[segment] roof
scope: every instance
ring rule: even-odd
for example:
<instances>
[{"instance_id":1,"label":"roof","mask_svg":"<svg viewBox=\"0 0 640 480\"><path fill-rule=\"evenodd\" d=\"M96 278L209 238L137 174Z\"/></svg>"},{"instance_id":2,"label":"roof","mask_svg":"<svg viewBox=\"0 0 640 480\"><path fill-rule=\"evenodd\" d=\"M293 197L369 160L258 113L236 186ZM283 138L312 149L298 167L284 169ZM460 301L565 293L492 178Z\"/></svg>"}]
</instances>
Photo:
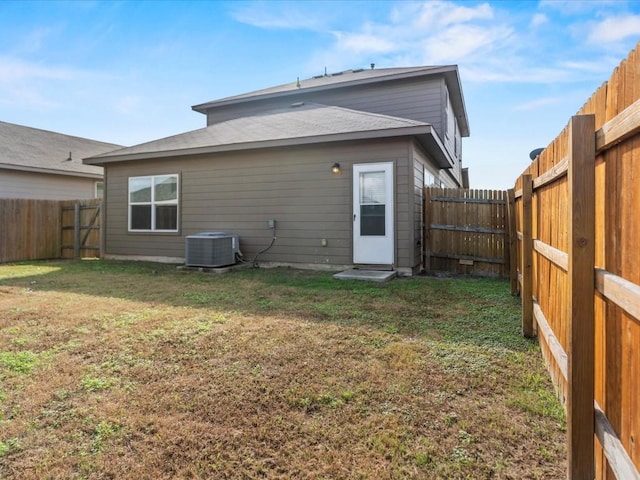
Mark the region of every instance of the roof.
<instances>
[{"instance_id":1,"label":"roof","mask_svg":"<svg viewBox=\"0 0 640 480\"><path fill-rule=\"evenodd\" d=\"M0 121L0 168L56 174L101 178L104 170L100 167L83 164L82 158L99 154L122 147L123 146L53 132Z\"/></svg>"},{"instance_id":2,"label":"roof","mask_svg":"<svg viewBox=\"0 0 640 480\"><path fill-rule=\"evenodd\" d=\"M440 142L429 124L422 122L390 116L358 111L340 107L298 103L287 108L256 115L238 118L214 124L204 128L119 150L106 153L85 159L85 163L92 165L100 165L113 162L188 155L301 145L338 141L381 138L399 136L418 136L425 144L426 149L429 142ZM442 168L450 168L451 160L442 158L440 162L447 165Z\"/></svg>"},{"instance_id":3,"label":"roof","mask_svg":"<svg viewBox=\"0 0 640 480\"><path fill-rule=\"evenodd\" d=\"M298 80L285 84L219 99L192 106L194 111L206 114L208 109L251 101L275 98L294 95L300 92L312 92L330 89L358 86L385 81L391 81L426 76L442 75L445 79L450 92L450 96L458 121L462 136L469 136L468 120L457 65L446 65L442 66L425 66L394 68L362 69L348 70L331 74L319 75L303 80Z\"/></svg>"}]
</instances>

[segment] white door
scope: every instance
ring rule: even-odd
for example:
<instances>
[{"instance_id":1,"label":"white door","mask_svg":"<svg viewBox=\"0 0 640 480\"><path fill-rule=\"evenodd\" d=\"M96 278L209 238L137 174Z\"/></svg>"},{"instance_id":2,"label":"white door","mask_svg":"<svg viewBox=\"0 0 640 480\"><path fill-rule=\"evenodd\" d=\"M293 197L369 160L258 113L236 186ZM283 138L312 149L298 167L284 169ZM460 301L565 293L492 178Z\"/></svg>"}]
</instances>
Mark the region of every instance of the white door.
<instances>
[{"instance_id":1,"label":"white door","mask_svg":"<svg viewBox=\"0 0 640 480\"><path fill-rule=\"evenodd\" d=\"M393 199L394 195L393 162L383 163L359 164L353 165L353 263L358 264L369 264L390 265L394 264L394 204Z\"/></svg>"}]
</instances>

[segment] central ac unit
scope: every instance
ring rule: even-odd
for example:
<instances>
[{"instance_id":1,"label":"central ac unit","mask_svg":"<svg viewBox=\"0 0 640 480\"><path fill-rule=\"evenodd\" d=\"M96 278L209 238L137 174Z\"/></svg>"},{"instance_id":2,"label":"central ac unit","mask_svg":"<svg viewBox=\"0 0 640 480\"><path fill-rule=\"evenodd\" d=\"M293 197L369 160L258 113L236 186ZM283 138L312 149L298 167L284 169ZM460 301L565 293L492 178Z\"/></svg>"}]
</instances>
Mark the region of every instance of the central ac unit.
<instances>
[{"instance_id":1,"label":"central ac unit","mask_svg":"<svg viewBox=\"0 0 640 480\"><path fill-rule=\"evenodd\" d=\"M238 235L224 232L202 232L186 237L185 265L189 266L212 267L219 267L236 264L236 254L239 254L239 242Z\"/></svg>"}]
</instances>

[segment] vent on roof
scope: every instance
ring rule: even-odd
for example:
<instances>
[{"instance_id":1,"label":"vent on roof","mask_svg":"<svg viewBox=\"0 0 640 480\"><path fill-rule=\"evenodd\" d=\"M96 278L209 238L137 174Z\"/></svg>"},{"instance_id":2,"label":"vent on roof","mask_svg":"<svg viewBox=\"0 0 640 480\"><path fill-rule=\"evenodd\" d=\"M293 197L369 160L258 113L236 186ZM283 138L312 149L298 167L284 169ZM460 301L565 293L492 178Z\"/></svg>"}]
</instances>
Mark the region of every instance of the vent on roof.
<instances>
[{"instance_id":1,"label":"vent on roof","mask_svg":"<svg viewBox=\"0 0 640 480\"><path fill-rule=\"evenodd\" d=\"M335 72L337 73L332 73L331 76L338 76L343 74L345 72Z\"/></svg>"},{"instance_id":2,"label":"vent on roof","mask_svg":"<svg viewBox=\"0 0 640 480\"><path fill-rule=\"evenodd\" d=\"M362 68L358 68L360 69L355 69L351 72L355 73L358 73L364 71L364 69Z\"/></svg>"},{"instance_id":3,"label":"vent on roof","mask_svg":"<svg viewBox=\"0 0 640 480\"><path fill-rule=\"evenodd\" d=\"M290 108L295 108L300 107L304 105L304 102L295 102L290 105Z\"/></svg>"},{"instance_id":4,"label":"vent on roof","mask_svg":"<svg viewBox=\"0 0 640 480\"><path fill-rule=\"evenodd\" d=\"M317 79L323 78L325 76L323 75L315 75L317 76L313 76L312 78Z\"/></svg>"},{"instance_id":5,"label":"vent on roof","mask_svg":"<svg viewBox=\"0 0 640 480\"><path fill-rule=\"evenodd\" d=\"M185 237L185 265L190 266L213 267L219 267L236 264L236 254L239 254L239 240L237 235L224 232L203 232Z\"/></svg>"}]
</instances>

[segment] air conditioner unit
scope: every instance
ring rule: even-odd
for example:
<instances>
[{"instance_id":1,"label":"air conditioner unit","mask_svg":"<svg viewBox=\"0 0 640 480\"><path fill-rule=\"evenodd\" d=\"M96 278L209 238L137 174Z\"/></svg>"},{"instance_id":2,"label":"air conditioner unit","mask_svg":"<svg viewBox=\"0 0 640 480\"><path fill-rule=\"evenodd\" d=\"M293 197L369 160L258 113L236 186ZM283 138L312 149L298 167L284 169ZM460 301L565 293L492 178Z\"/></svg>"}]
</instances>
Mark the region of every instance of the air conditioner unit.
<instances>
[{"instance_id":1,"label":"air conditioner unit","mask_svg":"<svg viewBox=\"0 0 640 480\"><path fill-rule=\"evenodd\" d=\"M224 232L202 232L196 234L190 235L185 238L186 245L185 256L185 264L188 266L213 267L219 267L236 264L236 256L239 252L239 242L238 235Z\"/></svg>"}]
</instances>

